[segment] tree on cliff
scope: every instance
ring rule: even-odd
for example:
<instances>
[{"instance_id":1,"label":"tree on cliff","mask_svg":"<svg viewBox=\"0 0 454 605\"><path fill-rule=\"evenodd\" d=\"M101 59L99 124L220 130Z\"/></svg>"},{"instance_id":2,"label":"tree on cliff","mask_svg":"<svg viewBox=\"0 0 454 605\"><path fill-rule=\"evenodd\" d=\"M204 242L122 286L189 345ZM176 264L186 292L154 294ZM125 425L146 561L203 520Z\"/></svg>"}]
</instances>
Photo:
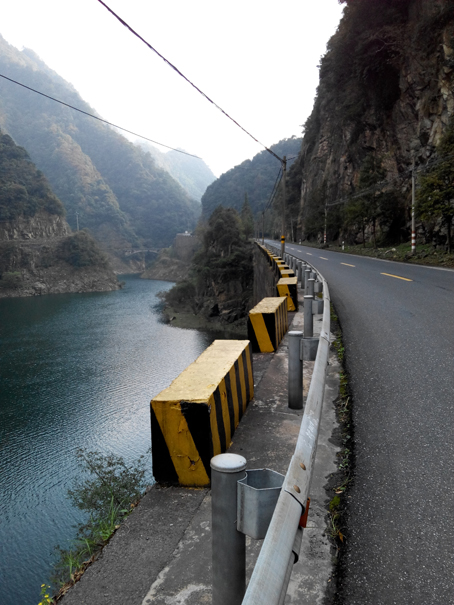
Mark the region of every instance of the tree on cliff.
<instances>
[{"instance_id":1,"label":"tree on cliff","mask_svg":"<svg viewBox=\"0 0 454 605\"><path fill-rule=\"evenodd\" d=\"M254 231L254 220L251 208L248 200L248 196L246 192L240 216L241 218L243 233L245 238L248 239L253 235Z\"/></svg>"},{"instance_id":2,"label":"tree on cliff","mask_svg":"<svg viewBox=\"0 0 454 605\"><path fill-rule=\"evenodd\" d=\"M447 231L447 239L448 251L450 254L452 247L452 238L451 234L454 215L454 164L453 160L454 152L454 118L452 118L448 128L437 146L437 153L439 161L435 162L420 178L420 188L418 192L418 204L417 208L419 217L423 220L427 220L440 219L443 226L445 226Z\"/></svg>"},{"instance_id":3,"label":"tree on cliff","mask_svg":"<svg viewBox=\"0 0 454 605\"><path fill-rule=\"evenodd\" d=\"M203 244L202 249L197 252L193 258L190 273L190 279L176 285L165 296L167 303L173 307L181 310L190 307L193 313L213 317L219 316L227 322L231 323L246 316L249 308L252 295L253 271L252 245L245 237L240 216L235 209L218 206L205 224L198 227Z\"/></svg>"}]
</instances>

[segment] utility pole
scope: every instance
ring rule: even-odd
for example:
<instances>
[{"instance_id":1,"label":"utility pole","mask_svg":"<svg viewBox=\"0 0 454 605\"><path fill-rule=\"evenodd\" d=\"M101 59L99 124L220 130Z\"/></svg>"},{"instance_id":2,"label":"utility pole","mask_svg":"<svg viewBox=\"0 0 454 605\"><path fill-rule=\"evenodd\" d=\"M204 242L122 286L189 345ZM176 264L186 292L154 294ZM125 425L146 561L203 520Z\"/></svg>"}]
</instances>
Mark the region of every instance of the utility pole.
<instances>
[{"instance_id":1,"label":"utility pole","mask_svg":"<svg viewBox=\"0 0 454 605\"><path fill-rule=\"evenodd\" d=\"M412 228L411 239L411 252L413 256L416 251L416 243L415 220L415 162L413 156L412 173L412 225L411 230Z\"/></svg>"},{"instance_id":2,"label":"utility pole","mask_svg":"<svg viewBox=\"0 0 454 605\"><path fill-rule=\"evenodd\" d=\"M282 184L283 198L282 221L282 225L281 246L281 258L283 258L285 251L285 246L286 224L286 179L287 161L285 155L282 160L282 167L283 173Z\"/></svg>"},{"instance_id":3,"label":"utility pole","mask_svg":"<svg viewBox=\"0 0 454 605\"><path fill-rule=\"evenodd\" d=\"M326 201L325 204L325 212L324 231L324 244L326 244L327 240L327 213L328 209Z\"/></svg>"}]
</instances>

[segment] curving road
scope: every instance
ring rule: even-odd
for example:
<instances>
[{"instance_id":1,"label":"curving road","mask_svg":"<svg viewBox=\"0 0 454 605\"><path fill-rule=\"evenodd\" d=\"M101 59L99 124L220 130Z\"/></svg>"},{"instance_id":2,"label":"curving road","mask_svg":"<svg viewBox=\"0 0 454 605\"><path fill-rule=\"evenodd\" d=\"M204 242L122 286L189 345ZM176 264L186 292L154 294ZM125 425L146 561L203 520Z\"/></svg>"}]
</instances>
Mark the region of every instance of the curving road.
<instances>
[{"instance_id":1,"label":"curving road","mask_svg":"<svg viewBox=\"0 0 454 605\"><path fill-rule=\"evenodd\" d=\"M347 605L454 605L454 271L367 258L287 244L286 252L309 262L322 272L329 284L331 297L341 322L353 397L353 414L356 461L355 476L348 503L349 530L340 591L341 602Z\"/></svg>"}]
</instances>

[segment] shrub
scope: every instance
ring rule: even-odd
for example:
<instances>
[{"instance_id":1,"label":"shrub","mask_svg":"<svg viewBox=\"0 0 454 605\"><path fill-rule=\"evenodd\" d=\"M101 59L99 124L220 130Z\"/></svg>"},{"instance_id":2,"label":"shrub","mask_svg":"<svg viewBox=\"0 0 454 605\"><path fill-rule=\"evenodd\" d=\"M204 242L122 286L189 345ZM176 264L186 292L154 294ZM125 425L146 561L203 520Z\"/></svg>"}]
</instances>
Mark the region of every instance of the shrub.
<instances>
[{"instance_id":1,"label":"shrub","mask_svg":"<svg viewBox=\"0 0 454 605\"><path fill-rule=\"evenodd\" d=\"M57 250L57 257L75 267L99 266L102 267L107 267L107 259L92 236L87 231L79 231L64 239L60 244Z\"/></svg>"},{"instance_id":2,"label":"shrub","mask_svg":"<svg viewBox=\"0 0 454 605\"><path fill-rule=\"evenodd\" d=\"M20 272L6 272L2 274L0 282L0 288L5 289L17 289L21 285L22 281L22 276Z\"/></svg>"}]
</instances>

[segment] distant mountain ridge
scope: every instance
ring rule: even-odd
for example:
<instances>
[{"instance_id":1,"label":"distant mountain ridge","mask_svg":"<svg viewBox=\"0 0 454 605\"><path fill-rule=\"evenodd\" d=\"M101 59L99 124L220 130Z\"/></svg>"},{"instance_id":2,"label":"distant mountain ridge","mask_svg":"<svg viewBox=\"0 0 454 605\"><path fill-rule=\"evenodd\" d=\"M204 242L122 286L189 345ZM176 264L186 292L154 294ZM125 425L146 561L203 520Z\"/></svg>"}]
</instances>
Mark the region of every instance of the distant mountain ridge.
<instances>
[{"instance_id":1,"label":"distant mountain ridge","mask_svg":"<svg viewBox=\"0 0 454 605\"><path fill-rule=\"evenodd\" d=\"M210 216L217 206L231 207L240 212L247 194L250 206L254 216L263 211L270 197L280 166L279 161L265 150L256 155L250 160L245 161L223 174L208 187L202 198L202 212L204 216ZM294 137L287 139L283 139L269 148L280 157L286 156L294 159L300 152L302 139Z\"/></svg>"},{"instance_id":2,"label":"distant mountain ridge","mask_svg":"<svg viewBox=\"0 0 454 605\"><path fill-rule=\"evenodd\" d=\"M0 127L20 145L26 148L35 164L47 177L54 191L65 207L68 223L75 229L78 217L80 228L88 228L105 249L118 256L131 247L157 248L170 245L176 233L194 228L201 207L150 155L131 143L109 126L0 78ZM46 66L32 50L19 51L0 37L0 73L90 113L97 114L79 95L74 87Z\"/></svg>"},{"instance_id":3,"label":"distant mountain ridge","mask_svg":"<svg viewBox=\"0 0 454 605\"><path fill-rule=\"evenodd\" d=\"M137 140L136 144L148 151L155 160L158 166L167 171L188 193L193 198L200 201L208 186L216 180L216 176L203 160L172 150L165 153L145 141Z\"/></svg>"}]
</instances>

